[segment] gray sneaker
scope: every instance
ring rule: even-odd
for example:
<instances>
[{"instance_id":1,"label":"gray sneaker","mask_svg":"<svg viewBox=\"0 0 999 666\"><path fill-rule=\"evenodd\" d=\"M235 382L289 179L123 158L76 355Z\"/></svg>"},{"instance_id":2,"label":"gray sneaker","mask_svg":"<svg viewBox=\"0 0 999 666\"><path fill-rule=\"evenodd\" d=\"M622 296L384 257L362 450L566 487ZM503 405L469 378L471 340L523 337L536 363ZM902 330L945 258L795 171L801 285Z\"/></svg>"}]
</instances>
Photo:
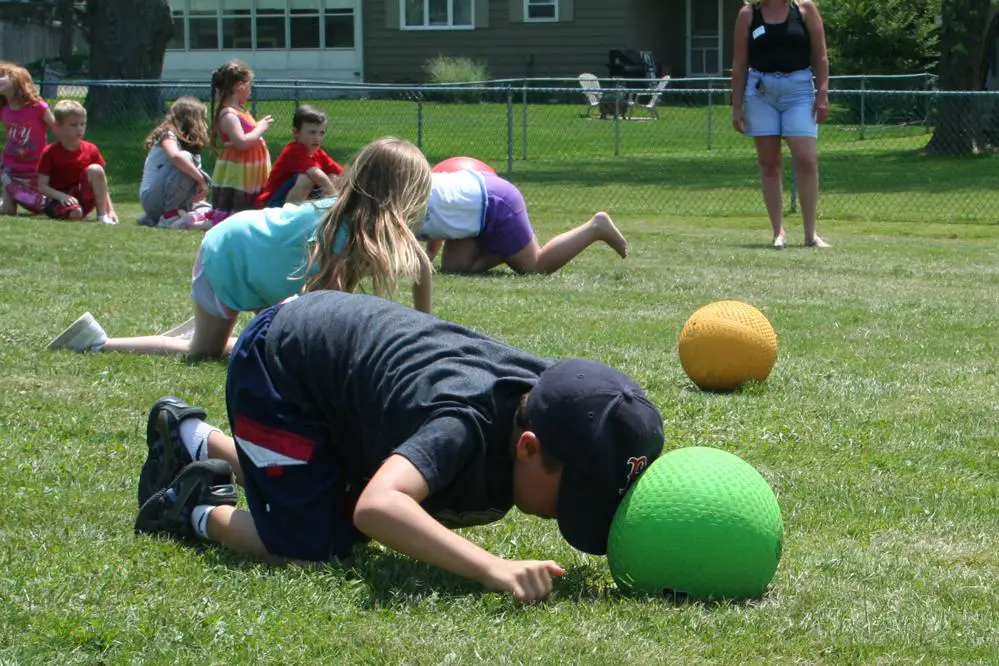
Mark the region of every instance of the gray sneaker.
<instances>
[{"instance_id":1,"label":"gray sneaker","mask_svg":"<svg viewBox=\"0 0 999 666\"><path fill-rule=\"evenodd\" d=\"M108 341L108 335L90 312L86 312L66 329L52 340L47 347L48 350L69 349L80 352L98 351Z\"/></svg>"}]
</instances>

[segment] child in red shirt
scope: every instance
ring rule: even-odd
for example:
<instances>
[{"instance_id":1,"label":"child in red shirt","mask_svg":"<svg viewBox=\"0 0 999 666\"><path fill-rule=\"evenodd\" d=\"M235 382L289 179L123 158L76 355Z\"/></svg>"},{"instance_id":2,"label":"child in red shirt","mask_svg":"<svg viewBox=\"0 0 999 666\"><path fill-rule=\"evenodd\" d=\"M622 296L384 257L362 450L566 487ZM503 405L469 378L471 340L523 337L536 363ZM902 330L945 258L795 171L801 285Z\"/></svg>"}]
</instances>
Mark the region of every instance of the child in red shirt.
<instances>
[{"instance_id":1,"label":"child in red shirt","mask_svg":"<svg viewBox=\"0 0 999 666\"><path fill-rule=\"evenodd\" d=\"M257 207L280 207L287 203L301 204L311 197L326 197L335 195L335 188L330 176L339 176L343 171L343 167L335 161L322 149L321 144L326 132L327 115L311 105L302 105L297 108L293 118L293 132L294 140L286 145L274 163L267 181L256 201Z\"/></svg>"},{"instance_id":2,"label":"child in red shirt","mask_svg":"<svg viewBox=\"0 0 999 666\"><path fill-rule=\"evenodd\" d=\"M117 224L118 220L111 201L106 174L104 168L106 163L97 146L82 139L86 129L86 109L74 100L64 100L57 103L53 109L55 120L57 141L47 146L42 153L39 165L38 190L49 199L44 212L50 217L57 219L81 220L87 216L92 209L97 208L97 221L107 224Z\"/></svg>"}]
</instances>

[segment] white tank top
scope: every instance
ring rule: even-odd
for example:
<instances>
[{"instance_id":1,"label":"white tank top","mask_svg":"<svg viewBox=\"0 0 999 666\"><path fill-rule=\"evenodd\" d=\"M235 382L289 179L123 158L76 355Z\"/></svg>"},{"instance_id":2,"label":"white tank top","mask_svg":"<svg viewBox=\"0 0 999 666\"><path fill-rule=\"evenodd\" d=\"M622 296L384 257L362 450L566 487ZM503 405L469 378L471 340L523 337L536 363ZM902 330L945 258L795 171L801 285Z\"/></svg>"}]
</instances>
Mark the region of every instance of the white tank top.
<instances>
[{"instance_id":1,"label":"white tank top","mask_svg":"<svg viewBox=\"0 0 999 666\"><path fill-rule=\"evenodd\" d=\"M432 173L432 187L426 217L418 235L423 240L453 240L479 236L484 223L487 203L485 181L481 174L472 170L464 170L451 173Z\"/></svg>"}]
</instances>

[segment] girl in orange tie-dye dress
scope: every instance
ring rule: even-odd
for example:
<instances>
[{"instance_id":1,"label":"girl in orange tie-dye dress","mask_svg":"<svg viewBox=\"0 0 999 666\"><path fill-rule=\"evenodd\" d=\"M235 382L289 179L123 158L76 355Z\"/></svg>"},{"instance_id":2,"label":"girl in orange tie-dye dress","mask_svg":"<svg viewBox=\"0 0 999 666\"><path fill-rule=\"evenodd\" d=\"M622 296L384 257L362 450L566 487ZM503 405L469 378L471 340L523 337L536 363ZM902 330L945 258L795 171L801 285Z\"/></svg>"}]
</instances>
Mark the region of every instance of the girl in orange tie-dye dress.
<instances>
[{"instance_id":1,"label":"girl in orange tie-dye dress","mask_svg":"<svg viewBox=\"0 0 999 666\"><path fill-rule=\"evenodd\" d=\"M223 148L214 167L211 197L214 210L211 222L217 224L234 212L254 208L254 200L263 188L270 171L270 156L263 135L269 128L273 118L268 115L256 122L245 108L252 89L253 73L248 66L238 61L229 61L214 71L212 78L212 132L213 146L222 143Z\"/></svg>"}]
</instances>

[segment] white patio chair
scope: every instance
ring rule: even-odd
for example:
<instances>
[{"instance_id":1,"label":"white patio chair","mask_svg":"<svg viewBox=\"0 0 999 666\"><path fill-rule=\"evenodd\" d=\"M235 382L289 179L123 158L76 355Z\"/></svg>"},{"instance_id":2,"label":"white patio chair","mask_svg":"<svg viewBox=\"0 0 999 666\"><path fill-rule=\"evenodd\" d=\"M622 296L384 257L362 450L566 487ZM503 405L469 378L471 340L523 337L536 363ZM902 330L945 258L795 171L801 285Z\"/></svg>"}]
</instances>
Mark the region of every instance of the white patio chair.
<instances>
[{"instance_id":1,"label":"white patio chair","mask_svg":"<svg viewBox=\"0 0 999 666\"><path fill-rule=\"evenodd\" d=\"M638 93L634 99L637 100L638 96L650 95L649 100L643 104L639 104L635 101L631 101L629 105L631 107L632 115L635 109L644 109L652 119L658 119L659 115L656 107L663 92L670 81L670 75L665 75L656 83L655 87L646 92Z\"/></svg>"},{"instance_id":2,"label":"white patio chair","mask_svg":"<svg viewBox=\"0 0 999 666\"><path fill-rule=\"evenodd\" d=\"M600 89L600 83L598 78L591 73L583 73L578 76L579 83L583 90L583 94L587 102L587 109L584 117L589 117L594 109L599 109L600 102L603 95Z\"/></svg>"}]
</instances>

